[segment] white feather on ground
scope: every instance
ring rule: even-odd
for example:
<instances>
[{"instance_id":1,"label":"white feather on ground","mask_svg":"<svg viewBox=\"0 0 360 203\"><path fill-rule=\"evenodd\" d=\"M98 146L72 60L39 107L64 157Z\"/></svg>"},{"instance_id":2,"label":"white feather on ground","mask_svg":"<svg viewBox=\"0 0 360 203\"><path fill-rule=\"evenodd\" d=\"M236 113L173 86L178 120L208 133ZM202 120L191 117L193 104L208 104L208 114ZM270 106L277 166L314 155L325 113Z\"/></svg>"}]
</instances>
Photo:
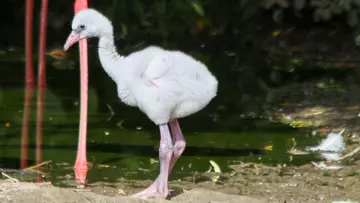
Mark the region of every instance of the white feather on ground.
<instances>
[{"instance_id":1,"label":"white feather on ground","mask_svg":"<svg viewBox=\"0 0 360 203\"><path fill-rule=\"evenodd\" d=\"M344 149L345 151L345 143L342 134L345 131L343 130L339 133L332 133L334 132L329 133L327 137L323 140L321 142L318 146L312 147L308 149L311 151L318 151L322 154L320 155L327 160L335 160L341 157L341 153Z\"/></svg>"}]
</instances>

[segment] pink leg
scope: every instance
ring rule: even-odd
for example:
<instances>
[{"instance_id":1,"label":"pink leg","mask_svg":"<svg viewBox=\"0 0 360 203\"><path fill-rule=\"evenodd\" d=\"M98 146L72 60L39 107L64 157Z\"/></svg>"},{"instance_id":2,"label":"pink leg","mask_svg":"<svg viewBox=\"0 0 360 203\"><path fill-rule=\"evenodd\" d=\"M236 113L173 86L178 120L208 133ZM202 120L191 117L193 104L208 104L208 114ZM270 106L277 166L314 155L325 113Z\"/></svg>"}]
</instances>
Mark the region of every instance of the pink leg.
<instances>
[{"instance_id":1,"label":"pink leg","mask_svg":"<svg viewBox=\"0 0 360 203\"><path fill-rule=\"evenodd\" d=\"M26 49L25 53L26 57L25 74L25 94L24 109L21 140L21 168L25 168L27 166L28 150L28 137L29 131L30 109L32 99L34 82L33 67L32 65L33 61L33 39L32 35L33 25L33 10L34 4L33 0L26 0L25 23L25 49Z\"/></svg>"},{"instance_id":2,"label":"pink leg","mask_svg":"<svg viewBox=\"0 0 360 203\"><path fill-rule=\"evenodd\" d=\"M160 168L160 173L158 177L151 186L144 190L140 192L133 195L135 197L146 199L150 197L161 198L166 198L168 194L168 178L170 169L170 165L173 154L173 145L169 128L167 124L162 124L158 127L160 127L160 131L161 137L159 150Z\"/></svg>"},{"instance_id":3,"label":"pink leg","mask_svg":"<svg viewBox=\"0 0 360 203\"><path fill-rule=\"evenodd\" d=\"M84 187L88 169L87 161L86 156L86 136L87 130L88 96L88 52L87 39L83 39L79 41L80 61L80 78L81 82L80 109L80 116L79 135L78 148L76 161L74 166L75 178L80 184L79 187ZM76 0L74 6L74 12L76 13L79 11L88 7L87 0Z\"/></svg>"},{"instance_id":4,"label":"pink leg","mask_svg":"<svg viewBox=\"0 0 360 203\"><path fill-rule=\"evenodd\" d=\"M45 95L46 79L46 62L45 58L46 46L46 28L47 22L48 4L48 0L41 0L41 19L40 32L39 53L39 57L38 80L38 86L37 109L37 113L36 136L36 164L40 164L42 161L42 140L43 134L42 130L43 114L44 99ZM41 180L41 176L37 176L37 180L40 182Z\"/></svg>"},{"instance_id":5,"label":"pink leg","mask_svg":"<svg viewBox=\"0 0 360 203\"><path fill-rule=\"evenodd\" d=\"M88 168L86 154L86 144L87 122L88 96L88 59L87 52L88 48L86 39L82 39L79 43L80 53L80 65L81 75L80 73L81 81L81 93L80 98L81 102L80 103L80 120L79 133L78 148L76 161L74 166L75 178L79 183L79 187L84 187L86 179Z\"/></svg>"},{"instance_id":6,"label":"pink leg","mask_svg":"<svg viewBox=\"0 0 360 203\"><path fill-rule=\"evenodd\" d=\"M172 132L174 143L174 148L173 152L174 152L172 159L171 158L170 171L171 171L176 162L180 157L185 149L186 145L186 143L180 127L178 120L174 120L170 122L170 125Z\"/></svg>"},{"instance_id":7,"label":"pink leg","mask_svg":"<svg viewBox=\"0 0 360 203\"><path fill-rule=\"evenodd\" d=\"M186 146L186 143L184 137L182 133L179 125L178 120L174 120L170 122L171 130L172 132L174 145L173 145L171 157L168 170L168 176L176 162L183 152ZM159 185L164 185L161 175L161 171L160 169L160 174L154 182L146 189L140 192L133 195L133 196L143 198L145 199L152 196L159 197L159 196L153 194L156 193L159 189ZM165 199L168 193L167 179L166 181L166 187L167 193L166 191L166 196L163 196ZM160 160L160 165L161 163L161 158ZM171 137L170 140L171 142Z\"/></svg>"}]
</instances>

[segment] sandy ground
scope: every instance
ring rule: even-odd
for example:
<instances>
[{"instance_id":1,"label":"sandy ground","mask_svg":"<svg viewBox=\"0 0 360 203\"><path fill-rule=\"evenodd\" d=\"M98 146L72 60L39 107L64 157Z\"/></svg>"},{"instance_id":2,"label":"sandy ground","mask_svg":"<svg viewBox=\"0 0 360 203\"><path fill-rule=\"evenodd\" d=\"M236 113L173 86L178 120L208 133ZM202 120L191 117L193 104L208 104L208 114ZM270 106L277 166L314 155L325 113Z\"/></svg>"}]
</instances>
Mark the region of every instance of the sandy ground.
<instances>
[{"instance_id":1,"label":"sandy ground","mask_svg":"<svg viewBox=\"0 0 360 203\"><path fill-rule=\"evenodd\" d=\"M170 182L170 187L171 191L169 200L144 200L134 199L126 196L142 189L149 185L152 181L132 181L126 180L113 183L98 182L87 185L86 189L66 188L59 188L54 186L50 183L29 183L23 182L15 183L10 180L0 180L0 203L39 203L43 202L50 203L89 203L87 202L112 203L169 202L180 203L186 202L193 203L216 203L220 202L231 203L306 203L317 203L348 200L360 202L360 159L338 171L331 171L313 167L309 164L301 167L272 167L257 165L242 164L233 166L234 171L226 174L221 174L216 183L212 180L219 174L208 174L210 173L199 174L179 180L174 180Z\"/></svg>"},{"instance_id":2,"label":"sandy ground","mask_svg":"<svg viewBox=\"0 0 360 203\"><path fill-rule=\"evenodd\" d=\"M91 191L70 189L66 188L58 188L53 186L49 183L15 183L8 181L3 181L0 185L0 202L5 203L46 203L57 203L61 202L66 203L116 203L132 203L155 202L177 202L181 203L185 202L194 203L217 203L221 202L232 203L258 203L265 202L250 197L227 194L201 189L195 189L188 191L184 191L179 194L172 197L171 200L142 200L124 196L107 196L95 193Z\"/></svg>"}]
</instances>

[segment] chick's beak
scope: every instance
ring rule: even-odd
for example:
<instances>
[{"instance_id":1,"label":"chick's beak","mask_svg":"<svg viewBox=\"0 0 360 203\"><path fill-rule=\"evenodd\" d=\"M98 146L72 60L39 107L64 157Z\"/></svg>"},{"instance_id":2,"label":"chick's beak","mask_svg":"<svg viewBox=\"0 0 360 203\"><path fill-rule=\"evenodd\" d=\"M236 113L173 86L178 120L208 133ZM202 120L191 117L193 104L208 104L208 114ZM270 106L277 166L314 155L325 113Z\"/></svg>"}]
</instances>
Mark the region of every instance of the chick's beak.
<instances>
[{"instance_id":1,"label":"chick's beak","mask_svg":"<svg viewBox=\"0 0 360 203\"><path fill-rule=\"evenodd\" d=\"M80 33L75 31L72 31L68 37L64 45L64 51L67 51L72 45L76 43L81 39L80 37Z\"/></svg>"}]
</instances>

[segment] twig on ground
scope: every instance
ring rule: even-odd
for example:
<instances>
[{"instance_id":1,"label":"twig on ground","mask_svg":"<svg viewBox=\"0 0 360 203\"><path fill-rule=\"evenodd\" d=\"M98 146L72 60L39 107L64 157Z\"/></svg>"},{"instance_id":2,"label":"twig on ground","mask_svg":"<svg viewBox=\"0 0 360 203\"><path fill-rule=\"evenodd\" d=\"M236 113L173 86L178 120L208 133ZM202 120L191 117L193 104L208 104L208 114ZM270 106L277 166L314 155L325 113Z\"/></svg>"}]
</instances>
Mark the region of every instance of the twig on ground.
<instances>
[{"instance_id":1,"label":"twig on ground","mask_svg":"<svg viewBox=\"0 0 360 203\"><path fill-rule=\"evenodd\" d=\"M2 175L15 183L18 183L20 181L15 178L12 178L12 177L3 172L2 171Z\"/></svg>"},{"instance_id":2,"label":"twig on ground","mask_svg":"<svg viewBox=\"0 0 360 203\"><path fill-rule=\"evenodd\" d=\"M31 166L24 169L25 170L34 170L34 169L44 165L48 164L52 162L51 160L47 161L41 163L34 166Z\"/></svg>"},{"instance_id":3,"label":"twig on ground","mask_svg":"<svg viewBox=\"0 0 360 203\"><path fill-rule=\"evenodd\" d=\"M354 155L360 151L360 146L354 149L354 150L343 156L337 159L337 161L343 160Z\"/></svg>"},{"instance_id":4,"label":"twig on ground","mask_svg":"<svg viewBox=\"0 0 360 203\"><path fill-rule=\"evenodd\" d=\"M13 174L28 175L41 174L45 174L42 172L37 170L31 169L33 170L17 169L12 169L0 168L0 172L8 173Z\"/></svg>"}]
</instances>

